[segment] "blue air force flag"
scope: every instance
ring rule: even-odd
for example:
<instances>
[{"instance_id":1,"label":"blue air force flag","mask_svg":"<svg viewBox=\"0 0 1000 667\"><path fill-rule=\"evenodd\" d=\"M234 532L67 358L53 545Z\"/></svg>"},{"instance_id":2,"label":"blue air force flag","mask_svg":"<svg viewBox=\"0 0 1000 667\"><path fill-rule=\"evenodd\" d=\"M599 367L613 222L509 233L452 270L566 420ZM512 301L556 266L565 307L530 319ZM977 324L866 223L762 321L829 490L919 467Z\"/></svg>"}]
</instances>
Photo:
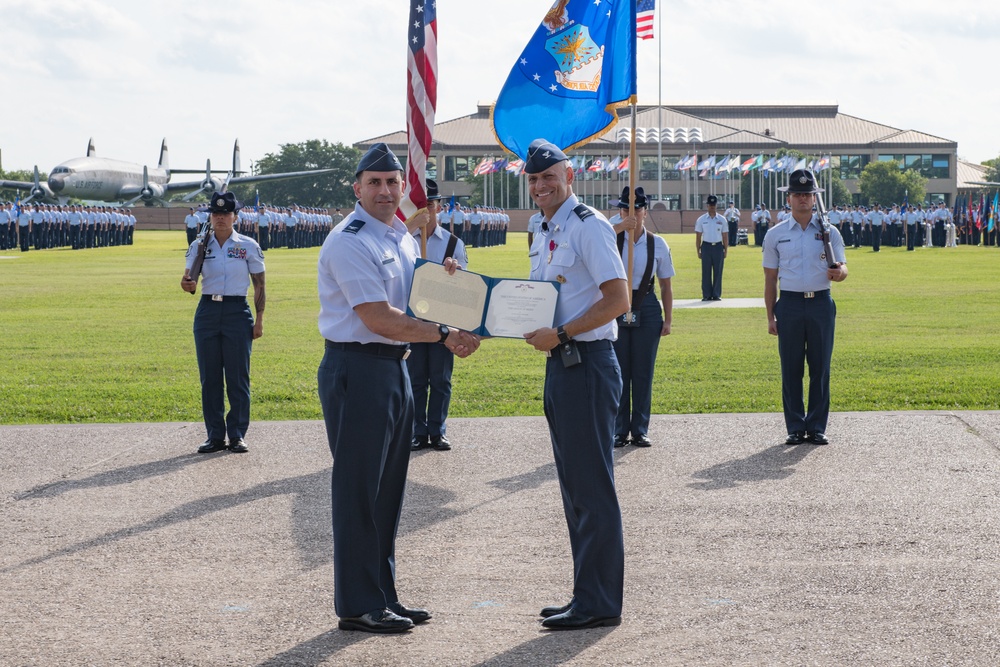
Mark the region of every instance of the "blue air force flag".
<instances>
[{"instance_id":1,"label":"blue air force flag","mask_svg":"<svg viewBox=\"0 0 1000 667\"><path fill-rule=\"evenodd\" d=\"M633 0L557 0L545 16L512 70L494 105L492 122L498 142L512 153L526 160L529 144L536 138L545 137L564 150L569 150L602 135L617 123L617 108L636 102L636 8Z\"/></svg>"}]
</instances>

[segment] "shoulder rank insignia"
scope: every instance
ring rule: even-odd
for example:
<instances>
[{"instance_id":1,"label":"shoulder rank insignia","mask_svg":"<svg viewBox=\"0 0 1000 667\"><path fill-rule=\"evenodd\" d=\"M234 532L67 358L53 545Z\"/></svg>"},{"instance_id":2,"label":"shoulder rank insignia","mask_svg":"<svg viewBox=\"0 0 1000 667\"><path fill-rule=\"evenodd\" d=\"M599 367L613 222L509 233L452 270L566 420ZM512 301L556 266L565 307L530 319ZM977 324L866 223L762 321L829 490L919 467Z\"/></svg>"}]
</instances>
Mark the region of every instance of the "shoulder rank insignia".
<instances>
[{"instance_id":1,"label":"shoulder rank insignia","mask_svg":"<svg viewBox=\"0 0 1000 667\"><path fill-rule=\"evenodd\" d=\"M574 213L578 216L581 221L583 221L590 217L594 216L593 212L590 208L583 204L580 204L574 208Z\"/></svg>"},{"instance_id":2,"label":"shoulder rank insignia","mask_svg":"<svg viewBox=\"0 0 1000 667\"><path fill-rule=\"evenodd\" d=\"M362 229L365 224L365 221L361 219L356 219L346 226L344 228L341 232L356 235L360 229Z\"/></svg>"}]
</instances>

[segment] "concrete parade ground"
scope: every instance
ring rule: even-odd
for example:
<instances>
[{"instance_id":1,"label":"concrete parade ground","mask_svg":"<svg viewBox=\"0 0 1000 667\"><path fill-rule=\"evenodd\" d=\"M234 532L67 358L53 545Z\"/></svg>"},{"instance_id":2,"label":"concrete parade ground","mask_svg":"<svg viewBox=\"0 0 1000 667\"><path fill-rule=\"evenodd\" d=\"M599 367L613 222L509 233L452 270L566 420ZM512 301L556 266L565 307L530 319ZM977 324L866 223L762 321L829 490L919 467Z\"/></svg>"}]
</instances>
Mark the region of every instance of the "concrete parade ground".
<instances>
[{"instance_id":1,"label":"concrete parade ground","mask_svg":"<svg viewBox=\"0 0 1000 667\"><path fill-rule=\"evenodd\" d=\"M0 427L0 591L0 665L52 667L88 665L242 666L331 665L483 666L612 665L1000 665L1000 412L870 412L832 414L829 445L786 447L780 414L656 415L650 430L654 447L616 449L616 479L625 527L626 567L625 607L621 626L573 632L543 632L538 614L541 606L568 602L573 577L569 545L547 429L543 417L450 419L451 452L423 451L413 454L397 546L397 586L404 604L429 608L434 619L403 635L379 636L338 630L334 612L330 508L330 457L322 421L252 423L249 454L195 454L205 435L201 423Z\"/></svg>"}]
</instances>

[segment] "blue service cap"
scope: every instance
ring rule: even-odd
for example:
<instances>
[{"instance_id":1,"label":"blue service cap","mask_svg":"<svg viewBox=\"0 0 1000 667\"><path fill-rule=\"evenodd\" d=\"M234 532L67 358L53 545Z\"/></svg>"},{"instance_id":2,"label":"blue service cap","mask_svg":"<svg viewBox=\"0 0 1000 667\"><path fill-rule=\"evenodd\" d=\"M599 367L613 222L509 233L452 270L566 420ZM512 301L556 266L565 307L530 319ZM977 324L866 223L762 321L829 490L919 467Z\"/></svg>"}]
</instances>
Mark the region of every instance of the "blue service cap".
<instances>
[{"instance_id":1,"label":"blue service cap","mask_svg":"<svg viewBox=\"0 0 1000 667\"><path fill-rule=\"evenodd\" d=\"M563 151L559 149L556 145L543 138L540 138L535 140L530 144L523 171L527 174L536 174L544 171L554 165L569 159Z\"/></svg>"},{"instance_id":2,"label":"blue service cap","mask_svg":"<svg viewBox=\"0 0 1000 667\"><path fill-rule=\"evenodd\" d=\"M224 192L226 193L215 192L212 197L208 210L212 213L222 213L235 212L242 208L243 204L237 200L232 192Z\"/></svg>"},{"instance_id":3,"label":"blue service cap","mask_svg":"<svg viewBox=\"0 0 1000 667\"><path fill-rule=\"evenodd\" d=\"M356 170L356 176L358 176L364 171L386 172L395 171L403 171L403 167L397 157L388 147L385 143L377 143L368 150L361 159Z\"/></svg>"}]
</instances>

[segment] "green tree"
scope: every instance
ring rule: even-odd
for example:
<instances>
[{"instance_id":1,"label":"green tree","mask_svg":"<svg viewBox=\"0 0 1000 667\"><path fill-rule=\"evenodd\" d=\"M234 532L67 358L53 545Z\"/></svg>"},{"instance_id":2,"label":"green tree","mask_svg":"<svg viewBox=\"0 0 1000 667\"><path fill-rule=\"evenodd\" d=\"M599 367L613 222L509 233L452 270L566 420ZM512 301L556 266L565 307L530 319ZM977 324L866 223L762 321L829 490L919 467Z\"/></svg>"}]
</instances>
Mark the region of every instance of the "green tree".
<instances>
[{"instance_id":1,"label":"green tree","mask_svg":"<svg viewBox=\"0 0 1000 667\"><path fill-rule=\"evenodd\" d=\"M862 172L859 181L859 189L863 204L868 205L880 204L884 206L896 203L902 204L906 200L914 204L922 203L925 197L927 180L914 170L901 171L896 162L876 161L868 164Z\"/></svg>"},{"instance_id":2,"label":"green tree","mask_svg":"<svg viewBox=\"0 0 1000 667\"><path fill-rule=\"evenodd\" d=\"M6 171L0 170L0 180L5 180L27 182L31 183L34 179L34 174L33 170L22 170ZM15 201L18 197L22 200L29 198L29 191L10 188L0 188L0 201ZM48 177L47 173L40 172L40 182L44 183Z\"/></svg>"},{"instance_id":3,"label":"green tree","mask_svg":"<svg viewBox=\"0 0 1000 667\"><path fill-rule=\"evenodd\" d=\"M361 157L361 152L355 148L338 143L332 144L324 140L311 140L296 144L283 144L277 154L269 153L255 163L255 175L323 169L332 169L332 172L312 176L234 186L232 190L244 202L254 202L259 190L260 202L282 206L297 204L305 206L346 208L353 205L355 198L352 185L355 179L355 169Z\"/></svg>"},{"instance_id":4,"label":"green tree","mask_svg":"<svg viewBox=\"0 0 1000 667\"><path fill-rule=\"evenodd\" d=\"M1000 157L999 157L984 161L980 164L987 167L987 170L984 177L986 181L993 182L1000 182Z\"/></svg>"}]
</instances>

